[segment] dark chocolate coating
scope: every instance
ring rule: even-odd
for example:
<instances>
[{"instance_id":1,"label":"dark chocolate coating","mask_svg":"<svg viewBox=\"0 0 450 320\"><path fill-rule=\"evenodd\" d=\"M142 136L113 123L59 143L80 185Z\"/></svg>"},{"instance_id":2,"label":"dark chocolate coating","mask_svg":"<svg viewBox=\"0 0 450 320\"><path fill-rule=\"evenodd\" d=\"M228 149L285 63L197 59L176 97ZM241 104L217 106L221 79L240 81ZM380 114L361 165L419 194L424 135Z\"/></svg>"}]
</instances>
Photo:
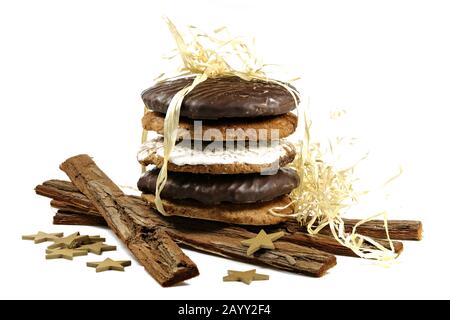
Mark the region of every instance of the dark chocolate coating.
<instances>
[{"instance_id":1,"label":"dark chocolate coating","mask_svg":"<svg viewBox=\"0 0 450 320\"><path fill-rule=\"evenodd\" d=\"M181 111L181 115L193 119L241 118L278 115L287 113L295 108L295 102L291 94L282 86L272 83L260 81L246 81L238 77L227 77L223 78L209 78L195 87L183 100ZM192 78L182 78L177 80L161 82L146 90L142 94L142 98L147 108L156 112L166 113L168 107L173 96L180 90L192 83Z\"/></svg>"},{"instance_id":2,"label":"dark chocolate coating","mask_svg":"<svg viewBox=\"0 0 450 320\"><path fill-rule=\"evenodd\" d=\"M237 203L253 203L271 200L282 195L287 194L299 185L299 178L297 174L293 169L282 168L274 175L247 174L225 175L200 174L169 172L166 184L161 193L161 198L174 199L193 199L205 204L216 204L224 202ZM151 194L155 194L156 182L159 169L153 169L143 174L138 182L138 189L144 193Z\"/></svg>"}]
</instances>

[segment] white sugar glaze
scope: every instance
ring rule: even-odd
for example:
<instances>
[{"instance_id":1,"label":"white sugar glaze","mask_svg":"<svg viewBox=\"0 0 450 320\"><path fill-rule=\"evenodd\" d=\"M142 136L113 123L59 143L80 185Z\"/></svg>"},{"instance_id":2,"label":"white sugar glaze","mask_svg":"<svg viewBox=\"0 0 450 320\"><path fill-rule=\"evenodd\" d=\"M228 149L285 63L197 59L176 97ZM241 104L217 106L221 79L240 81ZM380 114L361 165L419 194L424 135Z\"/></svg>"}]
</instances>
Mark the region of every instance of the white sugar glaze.
<instances>
[{"instance_id":1,"label":"white sugar glaze","mask_svg":"<svg viewBox=\"0 0 450 320\"><path fill-rule=\"evenodd\" d=\"M294 149L292 144L284 140L280 140L273 143L264 142L247 146L242 146L220 147L223 143L212 143L202 150L199 148L192 148L190 144L184 143L177 144L172 151L169 161L177 166L188 165L202 165L225 164L232 164L236 163L261 165L274 163ZM142 160L146 158L151 154L155 153L160 157L164 157L163 136L157 136L143 144L138 154L138 160Z\"/></svg>"}]
</instances>

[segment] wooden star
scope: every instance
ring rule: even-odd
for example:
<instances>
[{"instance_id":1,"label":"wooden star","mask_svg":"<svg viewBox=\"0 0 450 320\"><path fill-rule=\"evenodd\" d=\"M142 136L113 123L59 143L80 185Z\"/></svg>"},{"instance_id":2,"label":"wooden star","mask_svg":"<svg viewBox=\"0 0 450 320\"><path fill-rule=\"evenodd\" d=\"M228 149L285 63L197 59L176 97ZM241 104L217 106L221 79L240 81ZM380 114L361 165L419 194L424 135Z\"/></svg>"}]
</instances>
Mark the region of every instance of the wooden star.
<instances>
[{"instance_id":1,"label":"wooden star","mask_svg":"<svg viewBox=\"0 0 450 320\"><path fill-rule=\"evenodd\" d=\"M124 267L130 266L131 265L131 261L116 261L109 258L104 259L106 260L95 262L87 262L87 266L96 268L96 272L101 272L109 270L122 271L124 271Z\"/></svg>"},{"instance_id":2,"label":"wooden star","mask_svg":"<svg viewBox=\"0 0 450 320\"><path fill-rule=\"evenodd\" d=\"M84 243L85 241L89 240L89 236L80 236L79 232L76 232L66 237L53 239L54 244L48 246L48 249L65 248L73 249Z\"/></svg>"},{"instance_id":3,"label":"wooden star","mask_svg":"<svg viewBox=\"0 0 450 320\"><path fill-rule=\"evenodd\" d=\"M88 236L88 239L84 241L83 240L83 244L91 244L101 242L107 241L106 240L105 238L98 236L100 235L96 235L94 236Z\"/></svg>"},{"instance_id":4,"label":"wooden star","mask_svg":"<svg viewBox=\"0 0 450 320\"><path fill-rule=\"evenodd\" d=\"M228 270L228 275L223 277L223 281L239 281L243 282L248 285L249 284L253 281L260 280L268 280L270 276L262 274L258 274L256 273L256 269L251 269L253 270L244 271L240 271Z\"/></svg>"},{"instance_id":5,"label":"wooden star","mask_svg":"<svg viewBox=\"0 0 450 320\"><path fill-rule=\"evenodd\" d=\"M102 243L106 241L106 239L97 235L93 236L80 236L79 240L75 243L75 247L73 248L78 248L81 246L85 245L89 245L97 243Z\"/></svg>"},{"instance_id":6,"label":"wooden star","mask_svg":"<svg viewBox=\"0 0 450 320\"><path fill-rule=\"evenodd\" d=\"M53 241L54 239L59 238L63 236L63 233L47 233L39 231L37 234L31 235L24 235L22 236L22 240L34 240L35 245L36 244L49 241Z\"/></svg>"},{"instance_id":7,"label":"wooden star","mask_svg":"<svg viewBox=\"0 0 450 320\"><path fill-rule=\"evenodd\" d=\"M284 236L284 231L268 234L263 230L261 230L256 237L246 240L241 241L241 244L249 247L247 251L247 255L249 256L256 252L257 251L263 248L266 249L274 249L275 247L273 243L273 241L275 241Z\"/></svg>"},{"instance_id":8,"label":"wooden star","mask_svg":"<svg viewBox=\"0 0 450 320\"><path fill-rule=\"evenodd\" d=\"M79 249L82 249L94 254L101 255L102 252L105 251L112 251L116 250L116 246L113 246L105 244L101 242L94 242L96 243L87 244L80 246Z\"/></svg>"},{"instance_id":9,"label":"wooden star","mask_svg":"<svg viewBox=\"0 0 450 320\"><path fill-rule=\"evenodd\" d=\"M56 259L61 258L69 260L73 260L73 257L87 255L87 251L85 250L63 248L61 249L49 250L48 248L46 251L46 259Z\"/></svg>"}]
</instances>

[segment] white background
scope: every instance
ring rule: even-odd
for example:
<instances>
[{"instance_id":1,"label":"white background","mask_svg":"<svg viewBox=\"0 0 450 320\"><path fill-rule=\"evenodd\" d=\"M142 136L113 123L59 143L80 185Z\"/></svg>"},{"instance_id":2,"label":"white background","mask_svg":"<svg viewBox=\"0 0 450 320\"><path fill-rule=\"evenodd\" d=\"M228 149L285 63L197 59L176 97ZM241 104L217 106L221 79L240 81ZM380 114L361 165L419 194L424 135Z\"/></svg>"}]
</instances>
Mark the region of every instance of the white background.
<instances>
[{"instance_id":1,"label":"white background","mask_svg":"<svg viewBox=\"0 0 450 320\"><path fill-rule=\"evenodd\" d=\"M0 229L0 298L144 298L148 299L261 298L289 299L342 298L450 298L448 239L450 224L448 198L449 180L448 123L450 71L449 18L450 8L447 1L244 1L187 1L160 5L152 1L18 1L0 1L1 218ZM226 24L234 34L257 38L259 52L266 62L282 64L303 78L298 86L314 111L323 112L337 108L345 108L351 117L350 128L362 137L378 158L370 173L375 176L389 176L398 164L402 164L405 171L395 191L400 210L391 213L390 218L421 219L425 224L425 239L420 243L405 243L405 250L395 266L384 268L359 259L339 257L337 266L320 280L261 268L257 271L271 275L270 281L255 282L249 286L239 283L223 283L221 279L227 269L250 270L251 266L194 252L188 252L200 269L201 275L176 288L161 289L136 261L124 273L108 272L97 274L85 265L86 261L98 260L95 254L73 260L44 260L45 244L37 245L20 240L21 235L42 231L81 232L106 236L109 244L120 244L108 229L81 227L52 226L49 200L34 195L33 186L49 178L64 178L57 165L68 157L80 153L89 153L111 178L121 184L134 185L140 173L135 156L140 141L141 91L152 84L152 79L161 73L160 57L173 47L173 42L161 18L164 13L180 26L192 24L211 29ZM133 259L122 245L118 251L103 255L121 259ZM318 130L325 134L329 128L324 126Z\"/></svg>"}]
</instances>

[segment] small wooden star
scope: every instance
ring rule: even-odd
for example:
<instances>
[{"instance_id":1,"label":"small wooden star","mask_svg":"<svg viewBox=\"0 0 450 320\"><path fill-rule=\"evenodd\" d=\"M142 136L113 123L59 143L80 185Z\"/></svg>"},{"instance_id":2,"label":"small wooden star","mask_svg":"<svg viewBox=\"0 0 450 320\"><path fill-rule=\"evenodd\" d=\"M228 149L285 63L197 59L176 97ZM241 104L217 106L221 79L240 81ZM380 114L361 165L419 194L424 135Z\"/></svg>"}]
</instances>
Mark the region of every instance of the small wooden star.
<instances>
[{"instance_id":1,"label":"small wooden star","mask_svg":"<svg viewBox=\"0 0 450 320\"><path fill-rule=\"evenodd\" d=\"M275 241L284 236L284 231L268 234L263 230L261 230L256 237L246 240L241 241L241 244L249 247L247 251L247 255L249 256L256 252L257 251L263 248L266 249L274 249L275 247L273 243L273 241Z\"/></svg>"},{"instance_id":2,"label":"small wooden star","mask_svg":"<svg viewBox=\"0 0 450 320\"><path fill-rule=\"evenodd\" d=\"M63 233L47 233L39 231L37 234L31 235L24 235L22 236L22 240L34 240L35 245L36 244L49 241L53 241L54 239L59 238L63 236Z\"/></svg>"},{"instance_id":3,"label":"small wooden star","mask_svg":"<svg viewBox=\"0 0 450 320\"><path fill-rule=\"evenodd\" d=\"M101 255L102 252L105 251L112 251L116 250L116 246L113 246L105 244L101 242L94 242L96 243L86 244L81 246L77 249L82 249L94 254Z\"/></svg>"},{"instance_id":4,"label":"small wooden star","mask_svg":"<svg viewBox=\"0 0 450 320\"><path fill-rule=\"evenodd\" d=\"M91 244L101 242L107 241L106 240L105 238L98 236L100 235L96 235L94 236L88 236L88 239L84 241L83 240L83 244Z\"/></svg>"},{"instance_id":5,"label":"small wooden star","mask_svg":"<svg viewBox=\"0 0 450 320\"><path fill-rule=\"evenodd\" d=\"M104 259L106 260L95 262L87 262L87 266L96 268L96 272L101 272L109 270L122 271L124 271L124 267L130 266L131 265L131 261L116 261L109 258Z\"/></svg>"},{"instance_id":6,"label":"small wooden star","mask_svg":"<svg viewBox=\"0 0 450 320\"><path fill-rule=\"evenodd\" d=\"M223 281L239 281L243 282L248 285L253 281L260 280L269 280L269 275L259 274L256 273L256 269L251 269L253 270L244 271L240 271L228 270L228 275L223 277Z\"/></svg>"},{"instance_id":7,"label":"small wooden star","mask_svg":"<svg viewBox=\"0 0 450 320\"><path fill-rule=\"evenodd\" d=\"M61 258L69 260L73 260L73 257L87 255L87 252L88 251L84 250L64 248L62 249L48 250L47 248L46 253L46 259L57 259Z\"/></svg>"},{"instance_id":8,"label":"small wooden star","mask_svg":"<svg viewBox=\"0 0 450 320\"><path fill-rule=\"evenodd\" d=\"M89 240L89 236L80 236L79 232L76 232L66 237L53 239L54 244L48 246L48 249L65 248L67 248L72 249L77 247L83 243Z\"/></svg>"}]
</instances>

